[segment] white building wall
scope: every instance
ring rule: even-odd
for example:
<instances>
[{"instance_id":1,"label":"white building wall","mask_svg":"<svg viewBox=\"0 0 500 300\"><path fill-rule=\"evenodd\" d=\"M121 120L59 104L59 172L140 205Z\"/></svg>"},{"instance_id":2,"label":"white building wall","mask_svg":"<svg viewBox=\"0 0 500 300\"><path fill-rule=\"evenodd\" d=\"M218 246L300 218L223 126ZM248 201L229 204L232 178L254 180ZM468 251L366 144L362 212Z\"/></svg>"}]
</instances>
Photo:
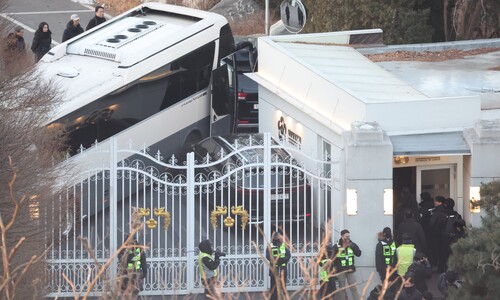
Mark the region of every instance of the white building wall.
<instances>
[{"instance_id":1,"label":"white building wall","mask_svg":"<svg viewBox=\"0 0 500 300\"><path fill-rule=\"evenodd\" d=\"M488 183L496 180L500 180L500 159L498 159L500 151L500 119L494 120L483 120L477 121L473 129L468 129L463 132L472 154L468 166L468 178L469 187L480 187L482 183ZM474 226L481 226L481 216L484 212L480 213L469 213L470 223ZM470 189L465 186L464 189L465 199L470 199Z\"/></svg>"},{"instance_id":2,"label":"white building wall","mask_svg":"<svg viewBox=\"0 0 500 300\"><path fill-rule=\"evenodd\" d=\"M366 120L378 122L381 128L388 133L392 133L396 132L401 133L439 132L472 127L475 121L481 118L481 112L480 108L481 102L479 96L463 96L465 97L437 98L397 102L373 103L367 104L366 111Z\"/></svg>"},{"instance_id":3,"label":"white building wall","mask_svg":"<svg viewBox=\"0 0 500 300\"><path fill-rule=\"evenodd\" d=\"M363 253L361 257L356 258L356 266L360 268L360 279L366 280L371 272L375 272L375 248L377 241L377 233L382 231L384 227L392 228L393 218L392 214L384 214L384 189L392 189L392 166L393 150L391 142L376 123L354 123L351 132L344 133L345 151L345 188L357 190L357 215L345 215L345 228L349 230L353 241L358 244ZM352 199L343 199L345 204Z\"/></svg>"},{"instance_id":4,"label":"white building wall","mask_svg":"<svg viewBox=\"0 0 500 300\"><path fill-rule=\"evenodd\" d=\"M264 38L259 41L259 70L258 74L253 74L249 76L260 84L258 85L264 86L274 93L300 109L305 113L322 122L324 126L329 126L334 124L344 130L349 130L351 122L358 120L365 120L365 112L366 108L363 102L339 87L333 84L310 66L305 63L297 63L298 58L289 53L284 49L279 49L276 44L271 45Z\"/></svg>"}]
</instances>

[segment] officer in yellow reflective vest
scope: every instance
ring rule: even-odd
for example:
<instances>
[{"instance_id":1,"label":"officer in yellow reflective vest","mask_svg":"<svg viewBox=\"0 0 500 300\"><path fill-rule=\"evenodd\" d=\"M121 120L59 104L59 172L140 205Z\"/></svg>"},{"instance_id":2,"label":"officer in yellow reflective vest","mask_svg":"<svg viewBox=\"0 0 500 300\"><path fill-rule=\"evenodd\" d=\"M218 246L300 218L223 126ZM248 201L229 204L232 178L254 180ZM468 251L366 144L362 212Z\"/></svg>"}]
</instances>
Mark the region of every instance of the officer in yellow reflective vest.
<instances>
[{"instance_id":1,"label":"officer in yellow reflective vest","mask_svg":"<svg viewBox=\"0 0 500 300\"><path fill-rule=\"evenodd\" d=\"M266 251L266 258L269 262L270 266L269 267L271 300L283 299L286 291L287 269L287 264L291 257L291 253L283 241L282 236L280 232L274 232L272 242L268 247Z\"/></svg>"},{"instance_id":2,"label":"officer in yellow reflective vest","mask_svg":"<svg viewBox=\"0 0 500 300\"><path fill-rule=\"evenodd\" d=\"M341 294L339 299L347 299L346 289L342 289L346 286L346 280L348 285L352 285L350 288L352 295L352 299L361 299L356 285L357 281L355 274L356 269L354 263L354 256L361 257L361 251L357 244L356 244L350 240L350 233L347 229L341 230L341 237L337 243L333 247L333 254L335 258L335 266L337 274L337 278L339 281L339 286L341 290L337 293Z\"/></svg>"},{"instance_id":3,"label":"officer in yellow reflective vest","mask_svg":"<svg viewBox=\"0 0 500 300\"><path fill-rule=\"evenodd\" d=\"M129 299L135 299L139 293L143 288L143 281L147 275L147 265L146 256L143 248L139 246L138 240L133 240L119 255L120 262L122 262L122 283L121 281L122 298Z\"/></svg>"},{"instance_id":4,"label":"officer in yellow reflective vest","mask_svg":"<svg viewBox=\"0 0 500 300\"><path fill-rule=\"evenodd\" d=\"M216 299L217 297L215 288L217 284L218 269L220 262L220 258L226 254L218 251L213 251L211 243L208 239L201 242L198 247L199 251L198 257L198 261L200 277L205 288L205 299Z\"/></svg>"},{"instance_id":5,"label":"officer in yellow reflective vest","mask_svg":"<svg viewBox=\"0 0 500 300\"><path fill-rule=\"evenodd\" d=\"M323 253L321 259L319 263L319 272L320 286L319 293L317 299L333 299L332 293L336 290L336 286L335 277L333 277L335 270L333 262L333 246L328 243L322 253Z\"/></svg>"},{"instance_id":6,"label":"officer in yellow reflective vest","mask_svg":"<svg viewBox=\"0 0 500 300\"><path fill-rule=\"evenodd\" d=\"M392 235L391 229L389 227L385 227L382 232L379 232L378 238L379 242L377 243L375 252L376 268L382 282L386 279L386 271L388 266L392 268L396 267L397 261L395 258L396 249L396 245ZM392 276L390 277L390 281L393 281L397 276L396 272L393 272Z\"/></svg>"}]
</instances>

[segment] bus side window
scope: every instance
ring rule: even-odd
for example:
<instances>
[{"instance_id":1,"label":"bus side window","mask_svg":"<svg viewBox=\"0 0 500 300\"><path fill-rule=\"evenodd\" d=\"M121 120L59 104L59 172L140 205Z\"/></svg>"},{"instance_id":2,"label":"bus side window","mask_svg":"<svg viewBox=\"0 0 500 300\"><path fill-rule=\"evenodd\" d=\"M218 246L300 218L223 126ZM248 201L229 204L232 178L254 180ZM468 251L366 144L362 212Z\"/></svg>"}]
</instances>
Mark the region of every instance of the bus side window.
<instances>
[{"instance_id":1,"label":"bus side window","mask_svg":"<svg viewBox=\"0 0 500 300\"><path fill-rule=\"evenodd\" d=\"M182 70L181 81L181 90L182 98L185 98L196 93L203 89L207 88L210 81L210 72L205 72L212 69L213 59L215 51L215 43L212 42L198 49L179 59L180 69Z\"/></svg>"}]
</instances>

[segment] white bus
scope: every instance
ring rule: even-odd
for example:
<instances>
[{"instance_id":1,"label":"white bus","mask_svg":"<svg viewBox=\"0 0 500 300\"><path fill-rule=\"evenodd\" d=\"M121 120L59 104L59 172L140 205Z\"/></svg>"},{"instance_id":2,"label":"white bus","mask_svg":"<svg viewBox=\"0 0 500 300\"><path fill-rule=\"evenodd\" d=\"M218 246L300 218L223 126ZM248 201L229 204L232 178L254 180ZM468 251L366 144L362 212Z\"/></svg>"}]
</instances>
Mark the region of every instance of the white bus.
<instances>
[{"instance_id":1,"label":"white bus","mask_svg":"<svg viewBox=\"0 0 500 300\"><path fill-rule=\"evenodd\" d=\"M44 56L39 64L44 76L55 81L64 94L64 102L53 115L49 126L63 126L68 134L71 154L76 154L82 145L84 149L115 135L122 144L133 140L138 149L144 145L168 154L178 153L186 146L207 136L229 133L234 129L235 96L229 89L231 78L227 65L232 65L233 53L242 45L235 45L227 20L221 15L178 6L155 3L145 3L53 48Z\"/></svg>"}]
</instances>

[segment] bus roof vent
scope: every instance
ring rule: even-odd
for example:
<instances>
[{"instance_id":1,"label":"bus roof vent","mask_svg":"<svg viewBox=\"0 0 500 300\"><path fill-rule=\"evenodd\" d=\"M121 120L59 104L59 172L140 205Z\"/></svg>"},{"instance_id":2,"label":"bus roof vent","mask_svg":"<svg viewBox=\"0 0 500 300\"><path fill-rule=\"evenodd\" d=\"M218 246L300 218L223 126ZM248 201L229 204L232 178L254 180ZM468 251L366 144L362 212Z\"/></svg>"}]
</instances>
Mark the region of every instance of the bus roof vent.
<instances>
[{"instance_id":1,"label":"bus roof vent","mask_svg":"<svg viewBox=\"0 0 500 300\"><path fill-rule=\"evenodd\" d=\"M94 49L90 47L86 47L84 51L84 55L85 55L102 58L111 60L115 60L116 56L116 53L114 52L105 51L98 49Z\"/></svg>"},{"instance_id":2,"label":"bus roof vent","mask_svg":"<svg viewBox=\"0 0 500 300\"><path fill-rule=\"evenodd\" d=\"M165 25L157 21L147 20L141 19L137 19L135 23L128 28L108 37L100 42L96 43L97 45L106 47L114 49L118 49L164 26Z\"/></svg>"}]
</instances>

